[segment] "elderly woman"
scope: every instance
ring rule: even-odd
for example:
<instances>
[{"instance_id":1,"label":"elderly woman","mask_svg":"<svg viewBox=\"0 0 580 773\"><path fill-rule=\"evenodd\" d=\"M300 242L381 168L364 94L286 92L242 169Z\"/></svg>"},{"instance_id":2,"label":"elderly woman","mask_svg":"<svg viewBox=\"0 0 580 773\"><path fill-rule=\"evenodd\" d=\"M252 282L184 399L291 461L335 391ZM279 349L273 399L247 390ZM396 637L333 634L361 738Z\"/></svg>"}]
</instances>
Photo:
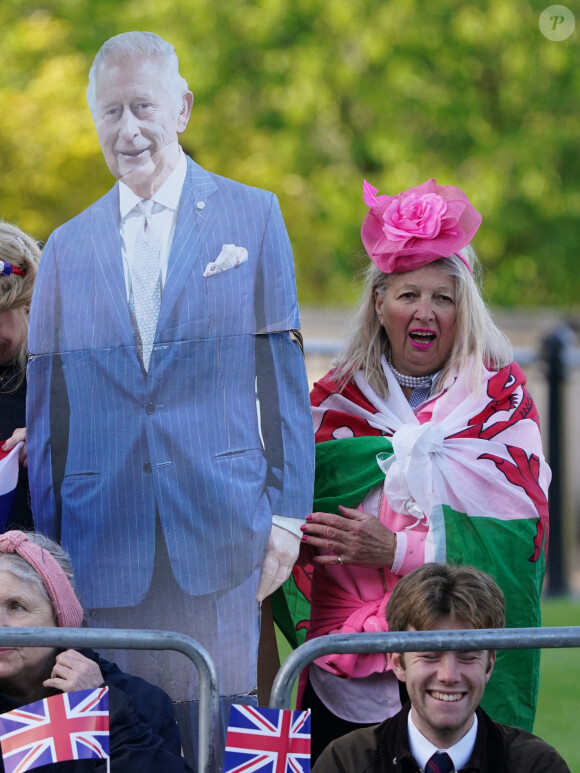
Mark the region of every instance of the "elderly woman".
<instances>
[{"instance_id":1,"label":"elderly woman","mask_svg":"<svg viewBox=\"0 0 580 773\"><path fill-rule=\"evenodd\" d=\"M20 441L25 439L26 378L28 313L41 252L36 242L16 226L5 222L0 222L0 439L8 442L2 444L2 451L9 451ZM2 510L5 516L0 524L0 531L8 524L20 528L32 528L32 516L29 500L28 480L26 468L21 465L18 483L10 510ZM25 462L25 446L20 450L21 462Z\"/></svg>"},{"instance_id":2,"label":"elderly woman","mask_svg":"<svg viewBox=\"0 0 580 773\"><path fill-rule=\"evenodd\" d=\"M311 396L317 445L317 477L314 510L303 527L303 541L314 553L309 639L330 633L386 631L385 606L400 576L431 560L473 564L493 575L506 594L509 626L540 625L539 599L544 571L549 471L542 455L537 413L526 387L524 374L511 360L511 346L491 319L476 282L479 266L470 242L482 219L460 189L430 181L396 196L381 195L365 181L364 201L370 207L362 226L362 240L371 261L362 303L349 340L334 369L315 385ZM324 656L310 666L303 705L312 707L313 760L331 739L364 724L379 723L400 707L398 685L384 654ZM538 682L538 656L529 652L500 653L497 671L489 687L486 704L495 720L532 729Z\"/></svg>"},{"instance_id":3,"label":"elderly woman","mask_svg":"<svg viewBox=\"0 0 580 773\"><path fill-rule=\"evenodd\" d=\"M109 686L111 771L122 773L183 773L191 770L181 754L180 738L169 697L161 690L136 677L123 673L114 665L102 660L95 652L32 647L3 647L0 651L0 714L57 693L96 688L103 685ZM79 627L83 619L83 612L71 584L71 568L69 558L56 543L38 534L11 531L0 536L0 613L2 626L44 627ZM62 763L64 768L71 773L106 768L104 759L101 767L93 759ZM51 771L61 768L50 765ZM0 761L0 772L5 769Z\"/></svg>"}]
</instances>

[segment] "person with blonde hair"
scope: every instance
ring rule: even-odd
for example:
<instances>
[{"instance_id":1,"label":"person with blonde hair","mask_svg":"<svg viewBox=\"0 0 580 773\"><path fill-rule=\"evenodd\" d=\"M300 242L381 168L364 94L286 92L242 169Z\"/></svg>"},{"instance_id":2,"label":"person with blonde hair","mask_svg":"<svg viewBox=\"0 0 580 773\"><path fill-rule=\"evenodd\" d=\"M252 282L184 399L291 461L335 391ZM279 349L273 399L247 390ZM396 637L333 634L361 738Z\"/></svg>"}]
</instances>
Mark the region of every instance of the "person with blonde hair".
<instances>
[{"instance_id":1,"label":"person with blonde hair","mask_svg":"<svg viewBox=\"0 0 580 773\"><path fill-rule=\"evenodd\" d=\"M20 442L25 440L26 382L28 314L41 251L36 241L15 225L0 221L0 437L4 442L0 443L2 452L8 453ZM19 479L11 507L4 508L2 512L6 514L0 526L0 531L8 525L31 529L32 521L26 464L26 445L20 448L20 462Z\"/></svg>"},{"instance_id":2,"label":"person with blonde hair","mask_svg":"<svg viewBox=\"0 0 580 773\"><path fill-rule=\"evenodd\" d=\"M302 529L304 548L310 548L313 565L309 638L330 634L386 630L384 609L400 578L427 561L470 563L493 574L507 597L508 622L512 626L540 625L540 596L545 564L549 471L542 453L537 411L525 386L525 376L512 359L510 344L494 323L481 295L479 262L470 243L482 219L462 190L430 180L395 196L382 195L365 181L363 198L369 208L360 233L371 262L360 307L351 334L333 370L314 385L311 395L316 443L316 485L314 507ZM329 741L359 726L380 722L400 709L399 687L389 664L381 654L323 656L310 666L302 705L312 708L312 739L314 759ZM486 701L494 719L531 729L539 681L537 653L502 653Z\"/></svg>"}]
</instances>

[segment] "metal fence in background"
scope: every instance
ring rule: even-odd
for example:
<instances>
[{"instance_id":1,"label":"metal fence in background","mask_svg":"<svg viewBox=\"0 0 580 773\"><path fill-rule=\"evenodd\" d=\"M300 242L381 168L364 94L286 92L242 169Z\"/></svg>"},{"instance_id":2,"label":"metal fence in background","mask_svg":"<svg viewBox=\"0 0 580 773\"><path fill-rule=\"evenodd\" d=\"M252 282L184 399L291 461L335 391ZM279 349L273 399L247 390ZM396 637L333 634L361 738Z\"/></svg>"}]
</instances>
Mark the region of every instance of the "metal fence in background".
<instances>
[{"instance_id":1,"label":"metal fence in background","mask_svg":"<svg viewBox=\"0 0 580 773\"><path fill-rule=\"evenodd\" d=\"M562 595L568 592L569 588L565 570L565 540L564 517L565 485L563 460L566 454L566 435L565 398L564 391L571 369L580 367L580 349L572 346L576 335L567 325L561 325L543 339L538 359L545 364L545 376L548 387L548 423L546 455L552 471L552 477L549 492L550 532L550 544L547 565L549 579L548 594L552 596Z\"/></svg>"},{"instance_id":2,"label":"metal fence in background","mask_svg":"<svg viewBox=\"0 0 580 773\"><path fill-rule=\"evenodd\" d=\"M331 654L423 651L525 649L572 647L580 647L580 626L572 627L464 630L337 634L331 634L314 639L301 645L291 653L281 666L273 683L269 704L271 708L290 708L293 685L303 668L319 657Z\"/></svg>"},{"instance_id":3,"label":"metal fence in background","mask_svg":"<svg viewBox=\"0 0 580 773\"><path fill-rule=\"evenodd\" d=\"M411 651L514 649L580 647L580 626L574 627L435 631L328 635L305 643L292 652L280 667L271 691L270 708L291 708L291 696L293 685L303 668L322 655L336 653L406 652ZM189 658L198 670L200 682L198 773L216 773L217 747L219 715L219 696L215 667L207 651L193 639L182 634L163 631L131 630L41 628L0 628L0 647L31 646L66 648L111 648L172 650L180 652Z\"/></svg>"}]
</instances>

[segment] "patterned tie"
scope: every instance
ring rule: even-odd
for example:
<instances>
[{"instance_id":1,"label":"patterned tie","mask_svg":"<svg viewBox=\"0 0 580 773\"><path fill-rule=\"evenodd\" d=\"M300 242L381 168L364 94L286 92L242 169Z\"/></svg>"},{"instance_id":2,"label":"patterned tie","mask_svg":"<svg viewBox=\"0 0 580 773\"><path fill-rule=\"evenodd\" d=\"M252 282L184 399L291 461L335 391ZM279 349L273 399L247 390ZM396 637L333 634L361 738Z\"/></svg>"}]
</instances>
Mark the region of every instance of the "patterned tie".
<instances>
[{"instance_id":1,"label":"patterned tie","mask_svg":"<svg viewBox=\"0 0 580 773\"><path fill-rule=\"evenodd\" d=\"M453 763L449 755L445 752L436 752L428 761L425 769L425 773L451 773L454 769Z\"/></svg>"},{"instance_id":2,"label":"patterned tie","mask_svg":"<svg viewBox=\"0 0 580 773\"><path fill-rule=\"evenodd\" d=\"M420 387L416 387L412 393L410 398L409 403L412 408L419 406L421 403L429 398L432 386L431 380L429 380L429 383Z\"/></svg>"},{"instance_id":3,"label":"patterned tie","mask_svg":"<svg viewBox=\"0 0 580 773\"><path fill-rule=\"evenodd\" d=\"M147 373L149 365L160 308L161 298L160 245L152 229L151 214L154 202L150 200L143 200L136 206L143 217L135 244L134 259L131 270L131 289L129 302L139 355Z\"/></svg>"}]
</instances>

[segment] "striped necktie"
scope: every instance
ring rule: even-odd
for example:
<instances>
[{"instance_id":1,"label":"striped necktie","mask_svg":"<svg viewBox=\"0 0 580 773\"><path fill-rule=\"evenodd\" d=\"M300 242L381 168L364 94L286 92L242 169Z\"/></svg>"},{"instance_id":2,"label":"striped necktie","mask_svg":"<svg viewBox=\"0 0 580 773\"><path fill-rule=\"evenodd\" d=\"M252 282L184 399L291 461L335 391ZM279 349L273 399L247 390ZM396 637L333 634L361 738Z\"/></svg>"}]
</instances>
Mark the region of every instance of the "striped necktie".
<instances>
[{"instance_id":1,"label":"striped necktie","mask_svg":"<svg viewBox=\"0 0 580 773\"><path fill-rule=\"evenodd\" d=\"M452 773L454 766L450 756L445 752L436 752L429 760L425 768L425 773Z\"/></svg>"}]
</instances>

